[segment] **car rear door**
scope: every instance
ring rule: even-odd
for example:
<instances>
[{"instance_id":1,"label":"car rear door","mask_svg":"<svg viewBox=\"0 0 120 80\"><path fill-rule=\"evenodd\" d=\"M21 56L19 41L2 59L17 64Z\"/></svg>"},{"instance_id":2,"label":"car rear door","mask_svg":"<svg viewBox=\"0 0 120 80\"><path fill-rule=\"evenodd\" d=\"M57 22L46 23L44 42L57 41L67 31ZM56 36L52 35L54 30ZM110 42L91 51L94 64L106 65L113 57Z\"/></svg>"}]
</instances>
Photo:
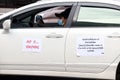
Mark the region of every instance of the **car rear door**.
<instances>
[{"instance_id":1,"label":"car rear door","mask_svg":"<svg viewBox=\"0 0 120 80\"><path fill-rule=\"evenodd\" d=\"M120 54L120 32L120 7L114 5L97 3L79 3L78 7L74 16L72 25L67 37L66 50L66 56L65 54L66 61L67 71L74 71L84 73L99 73L104 71Z\"/></svg>"}]
</instances>

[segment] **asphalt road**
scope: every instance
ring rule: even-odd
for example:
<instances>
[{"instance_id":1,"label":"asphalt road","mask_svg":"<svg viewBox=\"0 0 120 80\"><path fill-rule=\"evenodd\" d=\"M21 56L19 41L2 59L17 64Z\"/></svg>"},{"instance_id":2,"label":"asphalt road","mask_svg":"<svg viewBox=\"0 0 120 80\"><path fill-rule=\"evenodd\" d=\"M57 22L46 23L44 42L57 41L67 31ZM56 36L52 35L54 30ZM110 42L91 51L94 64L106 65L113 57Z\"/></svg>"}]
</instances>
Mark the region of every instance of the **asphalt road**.
<instances>
[{"instance_id":1,"label":"asphalt road","mask_svg":"<svg viewBox=\"0 0 120 80\"><path fill-rule=\"evenodd\" d=\"M39 76L22 76L18 75L20 76L16 75L17 76L13 75L15 76L11 75L0 75L0 80L99 80L97 79L86 79L74 78L70 78L56 77L51 77L43 76L45 77Z\"/></svg>"}]
</instances>

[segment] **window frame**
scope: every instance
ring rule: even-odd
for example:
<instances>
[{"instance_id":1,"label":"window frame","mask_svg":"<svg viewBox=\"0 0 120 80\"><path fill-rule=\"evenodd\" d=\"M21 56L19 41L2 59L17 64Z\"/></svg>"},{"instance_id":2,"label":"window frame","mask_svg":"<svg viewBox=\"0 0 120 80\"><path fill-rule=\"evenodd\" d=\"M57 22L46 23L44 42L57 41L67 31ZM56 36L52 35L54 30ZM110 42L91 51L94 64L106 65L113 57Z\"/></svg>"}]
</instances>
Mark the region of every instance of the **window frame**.
<instances>
[{"instance_id":1,"label":"window frame","mask_svg":"<svg viewBox=\"0 0 120 80\"><path fill-rule=\"evenodd\" d=\"M95 2L78 2L78 5L74 15L72 24L71 25L72 28L77 27L77 28L80 27L84 27L82 26L75 26L74 23L77 22L78 16L79 16L79 12L81 7L90 7L103 8L113 9L118 10L120 11L120 6L112 4L103 3ZM91 26L84 26L85 27L91 27ZM103 26L97 26L98 27L105 27ZM93 27L97 27L96 26L92 26ZM109 27L113 27L113 26L109 26ZM115 26L115 27L119 27L117 26Z\"/></svg>"},{"instance_id":2,"label":"window frame","mask_svg":"<svg viewBox=\"0 0 120 80\"><path fill-rule=\"evenodd\" d=\"M12 17L12 18L19 15L26 13L30 11L35 10L42 8L52 7L57 6L71 6L71 11L68 18L67 22L65 26L59 27L58 26L54 27L54 28L66 28L70 27L70 25L72 22L71 18L72 19L73 18L75 11L75 10L77 6L77 2L58 2L60 3L56 2L58 3L51 3L39 5L30 7L25 9L13 14ZM41 27L44 28L53 28L53 27L48 27L50 26L46 27ZM19 28L11 28L14 29L21 29L21 27ZM33 28L42 28L40 27L30 27ZM28 28L27 26L26 28ZM25 29L24 27L23 29ZM30 29L30 28L29 27L29 29Z\"/></svg>"}]
</instances>

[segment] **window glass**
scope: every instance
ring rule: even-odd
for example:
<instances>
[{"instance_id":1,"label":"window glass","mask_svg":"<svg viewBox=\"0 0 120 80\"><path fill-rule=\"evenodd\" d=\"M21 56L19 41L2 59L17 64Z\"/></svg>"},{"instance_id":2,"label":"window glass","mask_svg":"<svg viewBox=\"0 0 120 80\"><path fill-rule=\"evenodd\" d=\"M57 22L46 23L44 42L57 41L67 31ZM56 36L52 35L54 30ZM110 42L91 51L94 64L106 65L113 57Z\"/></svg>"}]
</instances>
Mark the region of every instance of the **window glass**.
<instances>
[{"instance_id":1,"label":"window glass","mask_svg":"<svg viewBox=\"0 0 120 80\"><path fill-rule=\"evenodd\" d=\"M61 6L57 7L54 7L41 12L35 15L37 16L38 15L42 16L44 22L47 23L57 23L58 19L59 18L55 16L55 13L60 13L64 11L66 11L64 10L70 7L65 6L67 7ZM35 21L36 23L36 20Z\"/></svg>"},{"instance_id":2,"label":"window glass","mask_svg":"<svg viewBox=\"0 0 120 80\"><path fill-rule=\"evenodd\" d=\"M81 7L78 15L77 22L76 21L74 25L79 26L120 26L120 11L115 9L105 8L90 7Z\"/></svg>"},{"instance_id":3,"label":"window glass","mask_svg":"<svg viewBox=\"0 0 120 80\"><path fill-rule=\"evenodd\" d=\"M12 27L10 28L28 28L35 27L33 28L38 27L64 27L60 25L58 25L58 20L61 19L54 14L57 13L59 14L65 11L67 9L72 7L70 6L54 6L52 7L47 7L34 10L32 10L28 12L23 13L19 15L13 17L12 22Z\"/></svg>"}]
</instances>

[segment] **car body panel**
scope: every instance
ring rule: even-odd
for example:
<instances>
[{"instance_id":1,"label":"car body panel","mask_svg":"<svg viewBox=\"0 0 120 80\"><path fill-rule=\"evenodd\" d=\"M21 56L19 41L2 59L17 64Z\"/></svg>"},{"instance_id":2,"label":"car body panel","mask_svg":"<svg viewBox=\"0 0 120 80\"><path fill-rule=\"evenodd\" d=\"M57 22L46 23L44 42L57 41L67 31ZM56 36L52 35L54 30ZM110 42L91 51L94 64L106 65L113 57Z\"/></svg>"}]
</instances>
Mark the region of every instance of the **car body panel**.
<instances>
[{"instance_id":1,"label":"car body panel","mask_svg":"<svg viewBox=\"0 0 120 80\"><path fill-rule=\"evenodd\" d=\"M58 70L63 71L65 70L64 61L64 45L66 36L68 29L34 29L11 29L9 33L5 33L1 30L0 36L1 34L2 39L0 39L0 42L5 43L0 46L0 48L3 50L0 50L0 65L6 65L6 67L2 67L1 69L27 69L25 70L29 69L34 70L34 69L47 70ZM63 36L62 38L57 38L53 36L57 34L59 34ZM42 49L39 50L37 47L34 46L37 46ZM14 65L16 67L11 67ZM48 37L46 36L50 36L50 38ZM57 49L56 47L57 45ZM32 47L32 51L31 49Z\"/></svg>"},{"instance_id":2,"label":"car body panel","mask_svg":"<svg viewBox=\"0 0 120 80\"><path fill-rule=\"evenodd\" d=\"M114 32L119 32L119 30L117 27L116 29L110 28L109 29L107 28L79 28L80 29L76 28L71 28L71 29L68 34L66 48L67 46L66 53L66 63L68 71L73 71L85 73L100 73L106 70L108 66L109 67L112 64L114 60L116 60L117 57L120 56L119 51L120 50L119 47L111 47L114 46L119 46L120 44L119 40L120 40L119 38L109 38L110 35L114 34ZM103 42L104 46L104 54L99 54L99 53L91 55L87 54L88 55L83 55L83 53L80 54L82 55L77 54L78 50L77 52L78 45L81 44L76 41L81 39L78 38L87 38L91 37L95 38L96 36L100 38L103 38L104 40L104 44ZM81 45L83 44L82 42Z\"/></svg>"}]
</instances>

